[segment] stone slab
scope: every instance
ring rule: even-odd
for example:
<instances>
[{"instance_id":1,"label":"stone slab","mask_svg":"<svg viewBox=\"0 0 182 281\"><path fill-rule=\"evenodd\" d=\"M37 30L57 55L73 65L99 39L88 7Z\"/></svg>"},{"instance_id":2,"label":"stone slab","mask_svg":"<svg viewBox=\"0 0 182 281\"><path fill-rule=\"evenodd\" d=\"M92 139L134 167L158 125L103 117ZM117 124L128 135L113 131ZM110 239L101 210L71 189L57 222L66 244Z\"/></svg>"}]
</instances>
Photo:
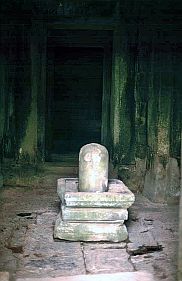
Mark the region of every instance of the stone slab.
<instances>
[{"instance_id":1,"label":"stone slab","mask_svg":"<svg viewBox=\"0 0 182 281\"><path fill-rule=\"evenodd\" d=\"M86 272L87 272L91 274L121 272L119 271L125 272L134 271L134 266L130 263L129 259L129 255L126 251L126 249L117 248L113 249L109 248L100 248L98 247L94 249L89 247L84 247L84 253L86 268Z\"/></svg>"},{"instance_id":2,"label":"stone slab","mask_svg":"<svg viewBox=\"0 0 182 281\"><path fill-rule=\"evenodd\" d=\"M154 248L158 246L158 242L157 241L152 234L151 230L153 229L153 225L149 225L145 222L149 222L148 223L151 221L144 221L146 220L142 217L143 218L139 218L135 221L131 221L127 223L127 227L129 235L129 239L130 243L128 243L128 250L135 251L135 249L140 248L144 246L152 248Z\"/></svg>"},{"instance_id":3,"label":"stone slab","mask_svg":"<svg viewBox=\"0 0 182 281\"><path fill-rule=\"evenodd\" d=\"M37 216L38 224L29 225L26 235L25 244L21 263L21 265L19 261L18 269L16 271L16 277L38 277L55 276L68 275L85 274L85 268L82 250L79 242L74 242L70 243L66 241L55 241L53 238L53 227L51 217L53 220L54 214L52 217L50 213L44 213Z\"/></svg>"},{"instance_id":4,"label":"stone slab","mask_svg":"<svg viewBox=\"0 0 182 281\"><path fill-rule=\"evenodd\" d=\"M48 277L42 278L19 278L15 280L17 281L112 281L139 281L143 280L148 281L154 281L154 280L151 274L146 272L141 272L122 272L110 274L100 274L86 275L66 276L59 277L53 278Z\"/></svg>"},{"instance_id":5,"label":"stone slab","mask_svg":"<svg viewBox=\"0 0 182 281\"><path fill-rule=\"evenodd\" d=\"M128 236L127 230L125 226L126 225L124 225L120 223L98 223L84 222L80 223L72 222L66 222L62 220L61 216L58 216L55 226L54 231L54 238L57 238L62 240L77 241L101 241L120 242L126 240Z\"/></svg>"},{"instance_id":6,"label":"stone slab","mask_svg":"<svg viewBox=\"0 0 182 281\"><path fill-rule=\"evenodd\" d=\"M71 207L88 207L121 208L126 209L130 207L134 203L135 199L134 195L127 187L122 181L113 179L109 180L109 187L108 192L102 192L98 193L94 192L78 192L78 179L76 178L69 179L65 178L66 179L59 179L57 189L58 194L62 202L62 204Z\"/></svg>"},{"instance_id":7,"label":"stone slab","mask_svg":"<svg viewBox=\"0 0 182 281\"><path fill-rule=\"evenodd\" d=\"M77 208L67 207L63 205L61 206L62 216L62 217L64 221L111 221L121 220L123 221L128 219L128 212L126 209L112 208Z\"/></svg>"}]
</instances>

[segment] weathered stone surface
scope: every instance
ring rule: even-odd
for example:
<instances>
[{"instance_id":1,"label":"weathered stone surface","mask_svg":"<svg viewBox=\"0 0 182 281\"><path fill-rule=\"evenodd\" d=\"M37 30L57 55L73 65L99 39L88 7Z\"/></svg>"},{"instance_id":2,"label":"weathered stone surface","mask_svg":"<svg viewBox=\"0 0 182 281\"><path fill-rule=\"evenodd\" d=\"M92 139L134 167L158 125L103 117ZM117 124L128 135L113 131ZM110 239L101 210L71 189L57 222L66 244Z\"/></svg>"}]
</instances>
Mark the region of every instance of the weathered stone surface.
<instances>
[{"instance_id":1,"label":"weathered stone surface","mask_svg":"<svg viewBox=\"0 0 182 281\"><path fill-rule=\"evenodd\" d=\"M126 226L120 223L96 223L82 222L84 223L67 222L63 221L61 217L59 215L55 226L54 233L54 237L57 238L64 240L77 241L107 241L118 242L126 240L128 235L127 232Z\"/></svg>"},{"instance_id":2,"label":"weathered stone surface","mask_svg":"<svg viewBox=\"0 0 182 281\"><path fill-rule=\"evenodd\" d=\"M23 278L19 278L15 281L112 281L142 281L140 280L147 281L154 281L154 280L151 274L146 272L141 272L127 272L108 274L100 274L86 275L66 276L59 277L53 278Z\"/></svg>"},{"instance_id":3,"label":"weathered stone surface","mask_svg":"<svg viewBox=\"0 0 182 281\"><path fill-rule=\"evenodd\" d=\"M12 235L12 236L9 241L8 245L7 245L9 249L10 249L15 253L22 253L23 250L25 237L27 229L26 227L21 227L20 229L16 229Z\"/></svg>"},{"instance_id":4,"label":"weathered stone surface","mask_svg":"<svg viewBox=\"0 0 182 281\"><path fill-rule=\"evenodd\" d=\"M126 251L126 249L112 249L102 248L98 247L94 249L90 249L89 247L84 247L84 252L86 267L87 272L92 273L90 274L97 273L106 273L124 271L122 272L134 271L134 267L132 265L129 261L129 255Z\"/></svg>"},{"instance_id":5,"label":"weathered stone surface","mask_svg":"<svg viewBox=\"0 0 182 281\"><path fill-rule=\"evenodd\" d=\"M127 220L128 218L128 212L126 209L112 208L77 208L67 207L63 205L62 206L61 208L62 212L62 216L63 220L74 221L108 221L123 220Z\"/></svg>"},{"instance_id":6,"label":"weathered stone surface","mask_svg":"<svg viewBox=\"0 0 182 281\"><path fill-rule=\"evenodd\" d=\"M136 200L129 211L129 221L127 221L127 229L133 243L132 246L130 241L114 243L110 242L86 242L82 243L76 242L70 242L53 239L53 226L59 210L59 199L56 195L55 190L55 186L50 185L45 188L39 187L34 188L20 187L11 187L0 189L1 208L0 217L0 267L1 271L7 271L15 276L14 280L21 277L23 281L28 277L32 280L37 280L34 278L42 278L41 281L46 281L50 278L55 281L56 276L62 276L60 280L66 280L68 275L86 274L86 266L84 258L86 252L97 249L121 249L126 247L127 251L130 250L130 261L134 266L136 270L146 270L154 275L154 280L176 281L175 274L177 271L176 262L177 264L178 237L177 233L178 229L178 206L169 206L162 204L153 203L137 193ZM23 227L27 227L27 231L25 234L25 241L23 249L23 253L16 253L6 247L15 235L13 234ZM141 245L150 246L142 248L148 251L144 254L135 252ZM137 274L139 281L147 280L147 275L139 275L140 272L132 272ZM133 281L136 275L130 275L123 273L128 281L130 276ZM162 245L162 250L157 251L156 245ZM116 255L111 262L118 263ZM90 278L93 276L88 274L83 278ZM96 275L99 281L102 274ZM114 277L109 277L109 281L114 279ZM29 215L23 216L27 213L32 213ZM151 234L155 240L151 240ZM104 274L104 281L107 280ZM135 244L138 240L139 244Z\"/></svg>"},{"instance_id":7,"label":"weathered stone surface","mask_svg":"<svg viewBox=\"0 0 182 281\"><path fill-rule=\"evenodd\" d=\"M12 272L16 270L17 265L17 261L15 255L12 250L8 249L4 247L0 244L0 270L5 271Z\"/></svg>"},{"instance_id":8,"label":"weathered stone surface","mask_svg":"<svg viewBox=\"0 0 182 281\"><path fill-rule=\"evenodd\" d=\"M59 179L58 182L57 192L63 204L70 207L96 207L117 208L121 208L125 209L130 207L134 203L135 199L134 195L125 185L122 181L113 179L109 180L109 185L108 183L109 188L108 192L96 193L98 192L78 192L78 179L76 178L69 179L65 178L66 179Z\"/></svg>"},{"instance_id":9,"label":"weathered stone surface","mask_svg":"<svg viewBox=\"0 0 182 281\"><path fill-rule=\"evenodd\" d=\"M9 272L0 272L0 281L9 281Z\"/></svg>"},{"instance_id":10,"label":"weathered stone surface","mask_svg":"<svg viewBox=\"0 0 182 281\"><path fill-rule=\"evenodd\" d=\"M18 267L16 274L19 277L25 276L28 277L39 277L67 275L85 274L85 269L83 256L81 247L79 242L74 242L70 243L65 241L55 241L53 238L53 228L52 224L55 219L55 213L50 212L38 215L37 224L33 224L29 226L26 237L22 260Z\"/></svg>"},{"instance_id":11,"label":"weathered stone surface","mask_svg":"<svg viewBox=\"0 0 182 281\"><path fill-rule=\"evenodd\" d=\"M169 202L171 197L172 198L179 197L180 193L180 170L177 159L173 158L169 158L169 160L166 166L166 178L167 188L166 195Z\"/></svg>"},{"instance_id":12,"label":"weathered stone surface","mask_svg":"<svg viewBox=\"0 0 182 281\"><path fill-rule=\"evenodd\" d=\"M152 201L157 202L173 201L179 199L180 189L180 173L178 163L176 159L172 158L167 158L166 163L163 163L159 157L156 157L156 158L151 169L147 172L145 178L143 194Z\"/></svg>"},{"instance_id":13,"label":"weathered stone surface","mask_svg":"<svg viewBox=\"0 0 182 281\"><path fill-rule=\"evenodd\" d=\"M121 208L125 209L130 207L133 204L134 200L134 196L131 192L120 194L122 193L115 193L107 192L99 193L79 192L74 193L72 192L66 192L64 197L65 203L66 206L75 207L95 207L116 208Z\"/></svg>"},{"instance_id":14,"label":"weathered stone surface","mask_svg":"<svg viewBox=\"0 0 182 281\"><path fill-rule=\"evenodd\" d=\"M120 178L124 181L126 185L130 187L131 191L133 191L137 192L142 190L143 189L145 173L146 173L146 158L142 159L138 158L135 158L135 166L134 164L128 165L123 165L119 166L118 172L119 178Z\"/></svg>"},{"instance_id":15,"label":"weathered stone surface","mask_svg":"<svg viewBox=\"0 0 182 281\"><path fill-rule=\"evenodd\" d=\"M162 163L161 164L158 157L156 157L151 169L146 172L146 174L144 184L143 194L150 200L154 202L164 202L165 200L166 184L165 175L166 177L165 170L165 169Z\"/></svg>"},{"instance_id":16,"label":"weathered stone surface","mask_svg":"<svg viewBox=\"0 0 182 281\"><path fill-rule=\"evenodd\" d=\"M3 177L1 173L1 168L0 170L0 189L3 185Z\"/></svg>"},{"instance_id":17,"label":"weathered stone surface","mask_svg":"<svg viewBox=\"0 0 182 281\"><path fill-rule=\"evenodd\" d=\"M131 223L127 224L127 227L129 235L129 241L132 242L128 244L128 249L139 248L145 246L152 247L150 248L155 247L158 245L156 240L154 238L150 230L153 226L150 226L146 225L144 219L139 219L139 220L133 223Z\"/></svg>"},{"instance_id":18,"label":"weathered stone surface","mask_svg":"<svg viewBox=\"0 0 182 281\"><path fill-rule=\"evenodd\" d=\"M79 191L94 192L100 192L107 191L108 189L108 153L107 149L103 146L99 144L95 143L92 143L85 145L81 148L79 156Z\"/></svg>"},{"instance_id":19,"label":"weathered stone surface","mask_svg":"<svg viewBox=\"0 0 182 281\"><path fill-rule=\"evenodd\" d=\"M57 180L57 192L63 204L66 204L66 206L77 207L104 207L108 208L110 207L119 208L123 208L125 209L131 206L135 200L135 196L122 181L115 179L110 179L108 185L109 189L108 192L97 193L89 192L78 192L78 178L62 178Z\"/></svg>"},{"instance_id":20,"label":"weathered stone surface","mask_svg":"<svg viewBox=\"0 0 182 281\"><path fill-rule=\"evenodd\" d=\"M57 180L57 191L58 195L60 198L63 204L64 202L64 196L65 192L78 192L78 178L61 178Z\"/></svg>"}]
</instances>

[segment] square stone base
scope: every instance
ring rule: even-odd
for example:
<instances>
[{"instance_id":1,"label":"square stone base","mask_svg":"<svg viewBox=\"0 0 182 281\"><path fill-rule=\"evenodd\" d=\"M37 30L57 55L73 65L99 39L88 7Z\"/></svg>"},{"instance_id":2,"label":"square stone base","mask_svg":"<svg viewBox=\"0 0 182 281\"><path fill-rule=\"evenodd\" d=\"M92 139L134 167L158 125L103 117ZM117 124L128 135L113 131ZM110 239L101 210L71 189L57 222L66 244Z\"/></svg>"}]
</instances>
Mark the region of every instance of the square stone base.
<instances>
[{"instance_id":1,"label":"square stone base","mask_svg":"<svg viewBox=\"0 0 182 281\"><path fill-rule=\"evenodd\" d=\"M121 223L108 221L106 222L73 222L63 221L61 217L61 215L59 215L56 221L55 227L54 230L54 238L63 239L61 240L78 241L104 241L117 242L121 242L126 240L128 236L127 230L125 225L120 222Z\"/></svg>"}]
</instances>

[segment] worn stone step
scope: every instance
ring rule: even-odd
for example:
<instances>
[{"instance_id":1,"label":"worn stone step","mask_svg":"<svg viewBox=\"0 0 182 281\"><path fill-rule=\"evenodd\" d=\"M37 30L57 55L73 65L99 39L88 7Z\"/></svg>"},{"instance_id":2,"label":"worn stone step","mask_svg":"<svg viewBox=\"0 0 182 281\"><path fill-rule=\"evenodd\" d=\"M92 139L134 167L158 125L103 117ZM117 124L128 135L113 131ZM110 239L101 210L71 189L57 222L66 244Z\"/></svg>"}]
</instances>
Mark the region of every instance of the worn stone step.
<instances>
[{"instance_id":1,"label":"worn stone step","mask_svg":"<svg viewBox=\"0 0 182 281\"><path fill-rule=\"evenodd\" d=\"M57 277L53 278L49 277L39 278L17 278L16 281L112 281L143 281L154 281L154 279L150 273L139 271L141 272L122 272L110 274L100 274L86 275L66 276Z\"/></svg>"},{"instance_id":2,"label":"worn stone step","mask_svg":"<svg viewBox=\"0 0 182 281\"><path fill-rule=\"evenodd\" d=\"M63 239L61 240L78 241L101 241L120 242L126 240L128 236L126 226L120 223L106 223L78 222L69 222L63 221L60 215L59 215L56 221L56 222L54 230L54 238Z\"/></svg>"},{"instance_id":3,"label":"worn stone step","mask_svg":"<svg viewBox=\"0 0 182 281\"><path fill-rule=\"evenodd\" d=\"M108 221L123 220L123 221L128 219L128 212L126 209L112 208L77 208L67 207L63 205L62 206L61 208L62 212L62 217L65 222L65 220L72 221Z\"/></svg>"}]
</instances>

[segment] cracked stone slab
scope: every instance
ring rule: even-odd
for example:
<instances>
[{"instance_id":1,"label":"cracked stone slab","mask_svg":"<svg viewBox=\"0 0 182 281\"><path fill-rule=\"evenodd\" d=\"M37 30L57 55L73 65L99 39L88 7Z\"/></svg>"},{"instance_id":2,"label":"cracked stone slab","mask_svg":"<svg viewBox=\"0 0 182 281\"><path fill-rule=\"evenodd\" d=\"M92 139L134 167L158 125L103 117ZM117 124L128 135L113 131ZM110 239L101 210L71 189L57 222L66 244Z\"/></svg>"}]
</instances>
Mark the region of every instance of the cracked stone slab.
<instances>
[{"instance_id":1,"label":"cracked stone slab","mask_svg":"<svg viewBox=\"0 0 182 281\"><path fill-rule=\"evenodd\" d=\"M119 208L126 209L130 207L134 203L135 199L134 195L122 181L113 179L109 180L109 187L108 192L102 192L98 193L94 192L78 192L78 178L72 179L68 179L59 179L58 182L57 192L63 204L69 207L86 207L94 208L92 207Z\"/></svg>"},{"instance_id":2,"label":"cracked stone slab","mask_svg":"<svg viewBox=\"0 0 182 281\"><path fill-rule=\"evenodd\" d=\"M54 238L57 238L62 240L79 241L105 241L120 242L126 240L128 235L127 231L126 226L120 223L99 223L83 222L79 223L75 222L64 222L59 214L56 223L54 230Z\"/></svg>"},{"instance_id":3,"label":"cracked stone slab","mask_svg":"<svg viewBox=\"0 0 182 281\"><path fill-rule=\"evenodd\" d=\"M80 243L76 242L71 243L63 241L55 241L53 238L53 226L50 220L46 225L46 218L52 217L50 213L46 213L41 215L44 217L38 219L38 224L30 225L26 234L25 245L22 258L18 270L15 274L19 277L32 276L36 277L45 276L54 276L76 274L84 274L85 272L84 260Z\"/></svg>"},{"instance_id":4,"label":"cracked stone slab","mask_svg":"<svg viewBox=\"0 0 182 281\"><path fill-rule=\"evenodd\" d=\"M98 248L98 247L94 249L88 247L84 247L84 254L86 267L86 271L92 274L97 273L104 273L117 272L121 271L123 272L132 271L135 269L132 265L129 260L129 255L126 251L126 249L114 248L116 249Z\"/></svg>"},{"instance_id":5,"label":"cracked stone slab","mask_svg":"<svg viewBox=\"0 0 182 281\"><path fill-rule=\"evenodd\" d=\"M67 207L63 205L61 206L62 216L64 221L111 221L121 220L123 221L128 219L128 212L126 209L112 208L81 208Z\"/></svg>"}]
</instances>

